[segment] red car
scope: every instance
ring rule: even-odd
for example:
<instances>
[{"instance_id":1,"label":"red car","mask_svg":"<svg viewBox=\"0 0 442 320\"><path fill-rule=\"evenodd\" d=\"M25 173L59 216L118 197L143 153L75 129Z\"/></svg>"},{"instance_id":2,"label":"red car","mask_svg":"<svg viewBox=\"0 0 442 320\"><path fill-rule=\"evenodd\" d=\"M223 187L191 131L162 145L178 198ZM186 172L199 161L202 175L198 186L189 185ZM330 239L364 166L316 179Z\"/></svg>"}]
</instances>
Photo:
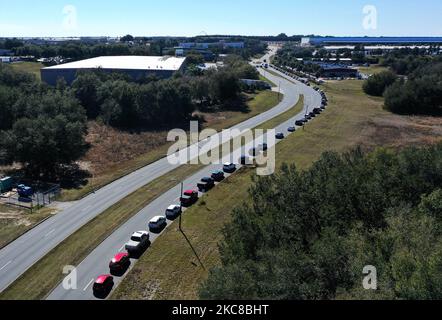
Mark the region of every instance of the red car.
<instances>
[{"instance_id":1,"label":"red car","mask_svg":"<svg viewBox=\"0 0 442 320\"><path fill-rule=\"evenodd\" d=\"M93 291L95 295L102 296L108 294L112 289L114 285L113 277L110 275L100 275L96 280L93 286Z\"/></svg>"},{"instance_id":2,"label":"red car","mask_svg":"<svg viewBox=\"0 0 442 320\"><path fill-rule=\"evenodd\" d=\"M192 205L198 201L198 191L192 190L186 190L180 200L181 200L181 202L182 206L187 207Z\"/></svg>"},{"instance_id":3,"label":"red car","mask_svg":"<svg viewBox=\"0 0 442 320\"><path fill-rule=\"evenodd\" d=\"M110 261L109 266L111 272L120 272L126 269L130 263L130 258L128 253L119 253Z\"/></svg>"}]
</instances>

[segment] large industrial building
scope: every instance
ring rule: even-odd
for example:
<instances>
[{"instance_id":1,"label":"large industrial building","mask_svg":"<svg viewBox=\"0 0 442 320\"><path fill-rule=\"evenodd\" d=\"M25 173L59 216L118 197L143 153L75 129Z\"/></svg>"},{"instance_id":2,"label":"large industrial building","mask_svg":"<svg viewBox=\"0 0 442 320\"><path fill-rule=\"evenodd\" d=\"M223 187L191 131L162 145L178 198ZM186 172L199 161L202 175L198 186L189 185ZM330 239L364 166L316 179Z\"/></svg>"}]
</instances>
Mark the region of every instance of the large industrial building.
<instances>
[{"instance_id":1,"label":"large industrial building","mask_svg":"<svg viewBox=\"0 0 442 320\"><path fill-rule=\"evenodd\" d=\"M304 46L329 45L338 44L392 44L398 45L427 44L442 44L442 37L306 37L301 39L301 45Z\"/></svg>"},{"instance_id":2,"label":"large industrial building","mask_svg":"<svg viewBox=\"0 0 442 320\"><path fill-rule=\"evenodd\" d=\"M78 72L84 70L101 70L105 72L117 72L126 74L136 81L150 75L154 75L161 79L171 77L174 73L183 71L185 67L185 62L186 58L182 57L158 56L104 56L95 58L79 61L53 66L41 69L41 77L43 81L50 85L55 86L58 79L63 78L70 86L75 79Z\"/></svg>"}]
</instances>

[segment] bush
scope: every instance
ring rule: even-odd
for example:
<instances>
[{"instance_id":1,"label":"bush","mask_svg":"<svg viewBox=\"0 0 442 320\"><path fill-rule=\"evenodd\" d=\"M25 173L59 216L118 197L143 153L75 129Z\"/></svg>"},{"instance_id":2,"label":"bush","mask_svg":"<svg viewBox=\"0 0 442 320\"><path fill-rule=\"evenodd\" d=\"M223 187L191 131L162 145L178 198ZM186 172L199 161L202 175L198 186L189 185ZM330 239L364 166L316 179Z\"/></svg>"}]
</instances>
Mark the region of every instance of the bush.
<instances>
[{"instance_id":1,"label":"bush","mask_svg":"<svg viewBox=\"0 0 442 320\"><path fill-rule=\"evenodd\" d=\"M365 93L374 96L383 96L385 89L391 85L397 80L397 76L393 72L389 71L385 71L378 74L372 76L364 82L363 89Z\"/></svg>"},{"instance_id":2,"label":"bush","mask_svg":"<svg viewBox=\"0 0 442 320\"><path fill-rule=\"evenodd\" d=\"M436 146L418 149L410 148L397 153L380 150L367 156L358 149L344 155L325 153L308 171L300 172L294 167L283 167L280 173L270 177L258 178L250 191L251 205L245 205L234 210L232 222L223 229L224 239L220 246L221 266L211 271L207 281L201 288L200 295L201 299L334 299L338 298L373 299L442 299L442 228L440 221L442 174L442 143ZM363 290L361 283L363 267L367 265L374 265L378 270L379 289L374 292Z\"/></svg>"}]
</instances>

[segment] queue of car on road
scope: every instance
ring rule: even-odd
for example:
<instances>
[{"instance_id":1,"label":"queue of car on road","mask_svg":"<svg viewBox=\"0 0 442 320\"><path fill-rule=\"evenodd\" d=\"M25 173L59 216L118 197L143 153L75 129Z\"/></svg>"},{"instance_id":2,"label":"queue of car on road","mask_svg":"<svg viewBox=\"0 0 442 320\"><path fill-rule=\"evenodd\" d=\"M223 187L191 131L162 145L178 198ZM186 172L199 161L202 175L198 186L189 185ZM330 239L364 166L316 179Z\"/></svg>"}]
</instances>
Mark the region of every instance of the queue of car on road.
<instances>
[{"instance_id":1,"label":"queue of car on road","mask_svg":"<svg viewBox=\"0 0 442 320\"><path fill-rule=\"evenodd\" d=\"M104 298L110 293L114 285L114 280L113 275L118 276L122 276L130 268L130 257L138 258L150 246L150 235L149 231L137 231L131 237L129 241L125 246L126 252L117 253L112 259L109 264L110 274L100 275L94 283L93 288L94 295L99 298ZM150 232L161 233L167 226L167 219L173 221L183 213L183 208L188 208L195 204L199 199L199 192L207 192L215 187L215 183L219 183L223 181L226 173L232 174L237 170L237 166L233 163L224 163L222 170L213 171L210 177L203 177L197 185L197 190L185 190L180 198L180 204L173 204L168 207L164 216L156 216L150 220L148 225ZM328 100L324 92L318 88L314 89L321 94L322 100L322 105L314 109L302 119L295 122L295 126L291 126L286 130L289 132L295 132L297 127L302 127L310 120L320 114L327 106ZM268 150L267 142L251 149L249 153L254 157L260 152L264 152ZM251 159L244 154L239 160L240 165L246 165L250 163ZM285 138L284 133L280 132L276 134L276 139L280 140Z\"/></svg>"},{"instance_id":2,"label":"queue of car on road","mask_svg":"<svg viewBox=\"0 0 442 320\"><path fill-rule=\"evenodd\" d=\"M197 202L199 198L198 191L207 192L215 186L215 182L222 182L225 178L225 173L233 173L237 170L237 166L233 163L224 163L222 170L213 171L210 177L203 177L197 185L198 190L187 189L180 198L180 204L175 204L171 205L166 209L165 216L156 216L149 221L148 225L149 231L138 231L134 233L124 247L126 252L117 253L111 260L109 264L110 274L105 274L98 276L93 285L93 292L96 298L105 298L111 291L114 285L114 276L122 276L129 268L131 263L130 258L139 258L142 253L150 246L150 232L156 233L160 233L167 227L167 219L173 221L183 213L183 208L188 208Z\"/></svg>"}]
</instances>

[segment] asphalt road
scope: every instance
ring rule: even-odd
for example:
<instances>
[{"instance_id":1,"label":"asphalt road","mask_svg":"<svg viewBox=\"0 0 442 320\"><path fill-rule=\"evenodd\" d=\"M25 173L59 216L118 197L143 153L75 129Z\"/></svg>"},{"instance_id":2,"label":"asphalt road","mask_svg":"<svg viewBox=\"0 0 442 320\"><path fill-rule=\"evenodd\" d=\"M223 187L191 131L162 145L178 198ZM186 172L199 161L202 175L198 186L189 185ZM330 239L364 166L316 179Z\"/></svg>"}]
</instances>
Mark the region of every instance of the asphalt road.
<instances>
[{"instance_id":1,"label":"asphalt road","mask_svg":"<svg viewBox=\"0 0 442 320\"><path fill-rule=\"evenodd\" d=\"M2 249L0 251L0 292L6 288L36 262L43 258L47 253L80 228L105 210L125 197L148 183L179 167L179 165L171 165L167 158L163 158L124 177L98 190L42 223ZM299 99L299 95L303 94L307 103L319 99L316 92L301 84L295 85L291 81L283 80L265 71L265 76L276 84L280 84L280 89L284 96L282 101L274 108L233 127L241 131L249 128L253 128L292 108ZM223 144L224 139L220 139Z\"/></svg>"},{"instance_id":2,"label":"asphalt road","mask_svg":"<svg viewBox=\"0 0 442 320\"><path fill-rule=\"evenodd\" d=\"M143 230L148 230L148 221L155 216L164 214L167 207L172 204L178 204L180 195L181 185L177 185L155 200L124 224L102 243L83 261L77 267L77 277L78 285L76 290L66 290L61 283L48 297L49 300L89 300L98 299L93 295L92 286L95 278L100 275L109 273L108 263L113 256L124 249L124 245L129 239L133 232ZM314 108L320 106L321 102L321 96L311 88L299 83L294 83L287 81L282 78L290 78L274 70L276 73L281 74L281 82L286 94L291 91L304 94L304 108L297 116L279 125L275 128L276 132L283 132L287 137L290 133L287 130L288 127L293 126L296 120L303 119L306 111L310 112ZM211 172L222 168L222 165L210 165L188 178L184 182L184 189L195 189L196 185L202 177L210 176ZM224 157L222 162L232 161L235 162L235 157L230 154ZM123 279L120 277L114 277L114 290ZM254 146L252 141L242 149L248 150ZM158 235L151 233L151 243L157 239ZM137 260L131 259L131 269ZM269 148L273 145L269 139ZM268 71L265 75L270 77ZM271 78L271 80L279 80L279 79ZM244 154L240 150L239 155ZM185 219L185 211L182 218ZM169 227L172 221L168 221Z\"/></svg>"}]
</instances>

